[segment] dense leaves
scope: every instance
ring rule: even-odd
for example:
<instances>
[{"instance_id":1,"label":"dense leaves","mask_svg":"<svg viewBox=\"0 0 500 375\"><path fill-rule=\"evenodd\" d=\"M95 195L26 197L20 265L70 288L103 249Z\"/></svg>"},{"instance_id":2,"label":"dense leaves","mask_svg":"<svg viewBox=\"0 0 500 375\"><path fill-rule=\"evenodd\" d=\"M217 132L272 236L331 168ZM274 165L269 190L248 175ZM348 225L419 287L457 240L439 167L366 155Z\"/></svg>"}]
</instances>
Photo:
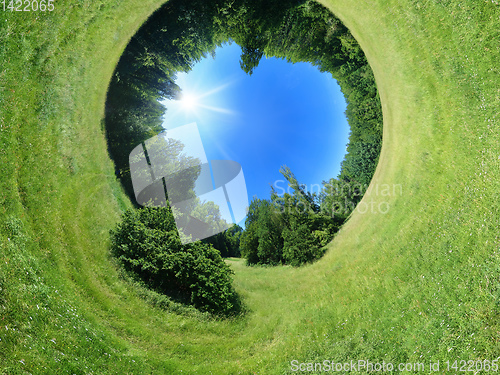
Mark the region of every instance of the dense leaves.
<instances>
[{"instance_id":1,"label":"dense leaves","mask_svg":"<svg viewBox=\"0 0 500 375\"><path fill-rule=\"evenodd\" d=\"M238 225L233 225L228 229L222 232L203 240L204 243L211 244L215 248L220 251L222 257L241 257L240 246L240 242L241 236L243 232L243 228Z\"/></svg>"},{"instance_id":2,"label":"dense leaves","mask_svg":"<svg viewBox=\"0 0 500 375\"><path fill-rule=\"evenodd\" d=\"M179 97L181 90L175 82L177 72L188 72L195 63L212 52L216 46L221 44L215 31L212 19L214 12L214 5L209 2L199 2L196 7L177 1L173 1L158 9L132 38L124 51L116 68L108 91L105 123L109 152L116 165L117 172L132 202L135 202L129 170L129 153L139 144L163 131L162 118L166 109L159 101Z\"/></svg>"},{"instance_id":3,"label":"dense leaves","mask_svg":"<svg viewBox=\"0 0 500 375\"><path fill-rule=\"evenodd\" d=\"M140 210L130 210L124 213L122 220L111 233L112 245L112 253L117 257L128 272L144 281L148 286L177 300L194 306L201 310L217 314L227 315L237 312L240 307L238 298L232 286L231 270L221 257L219 252L210 245L198 242L182 246L170 207L148 207Z\"/></svg>"},{"instance_id":4,"label":"dense leaves","mask_svg":"<svg viewBox=\"0 0 500 375\"><path fill-rule=\"evenodd\" d=\"M252 200L245 224L247 229L242 234L240 246L242 254L246 259L248 264L262 264L271 265L286 264L297 266L315 261L323 255L325 245L330 241L346 217L336 214L330 215L321 211L321 207L318 201L320 197L305 190L288 167L282 167L280 171L288 182L288 186L293 190L293 194L285 193L279 197L273 189L270 200L256 198Z\"/></svg>"}]
</instances>

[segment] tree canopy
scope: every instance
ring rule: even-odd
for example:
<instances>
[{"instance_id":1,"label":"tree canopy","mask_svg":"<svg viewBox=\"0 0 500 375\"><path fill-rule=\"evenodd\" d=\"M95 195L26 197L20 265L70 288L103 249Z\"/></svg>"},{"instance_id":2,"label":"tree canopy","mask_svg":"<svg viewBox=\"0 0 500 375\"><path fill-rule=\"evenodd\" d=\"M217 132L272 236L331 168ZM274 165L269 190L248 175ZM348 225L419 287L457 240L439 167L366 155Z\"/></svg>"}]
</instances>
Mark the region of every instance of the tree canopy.
<instances>
[{"instance_id":1,"label":"tree canopy","mask_svg":"<svg viewBox=\"0 0 500 375\"><path fill-rule=\"evenodd\" d=\"M288 0L277 2L238 0L171 0L155 12L131 40L118 63L108 91L105 121L109 150L126 191L135 203L127 158L134 147L162 131L162 116L166 110L159 100L177 98L182 90L175 82L177 72L188 72L197 61L214 53L215 48L233 40L242 47L240 66L248 74L253 74L263 56L282 58L292 63L309 62L323 72L329 72L338 82L347 101L346 116L351 129L345 157L339 175L323 182L323 192L315 195L304 190L290 170L285 166L280 170L294 192L279 196L271 189L270 199L255 199L251 202L244 230L236 227L205 240L205 244L213 245L225 256L243 255L249 264L291 264L295 266L318 259L323 253L322 247L329 242L360 200L374 173L380 151L382 138L382 111L373 73L359 45L342 22L320 4L311 0ZM196 210L200 216L220 220L215 208L200 203Z\"/></svg>"}]
</instances>

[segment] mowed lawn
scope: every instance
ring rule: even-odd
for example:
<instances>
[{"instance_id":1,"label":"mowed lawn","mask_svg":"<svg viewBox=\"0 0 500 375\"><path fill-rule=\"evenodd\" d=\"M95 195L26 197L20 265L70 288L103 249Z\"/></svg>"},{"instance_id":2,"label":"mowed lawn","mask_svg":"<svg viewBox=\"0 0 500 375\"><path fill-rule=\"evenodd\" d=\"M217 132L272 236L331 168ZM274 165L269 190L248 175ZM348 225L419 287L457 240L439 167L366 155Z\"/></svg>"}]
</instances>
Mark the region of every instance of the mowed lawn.
<instances>
[{"instance_id":1,"label":"mowed lawn","mask_svg":"<svg viewBox=\"0 0 500 375\"><path fill-rule=\"evenodd\" d=\"M108 253L108 233L124 209L130 206L114 176L114 168L107 154L103 125L105 91L116 63L129 38L162 1L56 1L54 12L0 12L0 373L171 374L273 374L294 373L291 363L362 360L395 364L395 373L399 363L425 363L425 373L430 373L429 362L440 362L440 371L446 370L446 361L473 360L476 367L499 358L500 236L500 146L499 128L500 90L500 8L496 1L476 0L323 0L345 22L363 47L375 73L384 111L384 141L380 161L372 184L360 207L330 245L326 256L318 263L298 269L290 267L264 268L246 267L243 260L227 260L235 271L234 284L246 303L246 316L230 320L217 320L185 310L180 313L162 310L139 296L144 292L123 280Z\"/></svg>"}]
</instances>

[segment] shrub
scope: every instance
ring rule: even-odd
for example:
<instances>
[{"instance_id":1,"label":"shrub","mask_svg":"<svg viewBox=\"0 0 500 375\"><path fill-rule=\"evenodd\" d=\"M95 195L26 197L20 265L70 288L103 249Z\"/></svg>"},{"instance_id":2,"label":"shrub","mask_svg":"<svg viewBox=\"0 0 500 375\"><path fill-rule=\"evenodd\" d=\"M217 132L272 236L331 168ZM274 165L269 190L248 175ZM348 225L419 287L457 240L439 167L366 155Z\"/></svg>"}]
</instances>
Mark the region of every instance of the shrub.
<instances>
[{"instance_id":1,"label":"shrub","mask_svg":"<svg viewBox=\"0 0 500 375\"><path fill-rule=\"evenodd\" d=\"M148 286L158 292L165 294L178 301L192 305L202 311L223 315L230 315L239 311L240 307L239 299L232 286L232 271L222 258L219 252L210 245L199 242L182 245L170 207L146 207L146 208L126 211L123 215L122 220L115 229L111 231L112 254L117 257L128 273L143 280Z\"/></svg>"}]
</instances>

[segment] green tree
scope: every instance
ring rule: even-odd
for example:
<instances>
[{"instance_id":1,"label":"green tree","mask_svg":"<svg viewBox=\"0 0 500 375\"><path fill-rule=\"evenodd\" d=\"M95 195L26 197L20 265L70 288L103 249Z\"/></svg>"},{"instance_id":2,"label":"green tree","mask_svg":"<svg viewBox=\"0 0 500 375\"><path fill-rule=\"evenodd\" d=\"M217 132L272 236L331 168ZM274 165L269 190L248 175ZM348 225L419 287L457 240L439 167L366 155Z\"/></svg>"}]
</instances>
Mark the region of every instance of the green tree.
<instances>
[{"instance_id":1,"label":"green tree","mask_svg":"<svg viewBox=\"0 0 500 375\"><path fill-rule=\"evenodd\" d=\"M242 256L246 258L248 264L265 264L276 265L281 263L282 259L282 251L283 241L281 235L281 230L280 215L276 211L274 207L269 200L261 200L255 197L250 204L247 217L245 223L246 228L241 237L240 247Z\"/></svg>"},{"instance_id":2,"label":"green tree","mask_svg":"<svg viewBox=\"0 0 500 375\"><path fill-rule=\"evenodd\" d=\"M126 160L132 148L161 131L161 114L164 109L157 100L167 98L173 99L179 96L180 89L175 83L176 72L189 72L194 63L214 52L215 47L229 41L234 41L242 47L241 68L249 74L253 74L263 56L283 58L291 62L309 62L323 72L330 72L340 85L346 98L347 106L346 115L351 128L347 152L337 179L331 179L324 187L340 184L349 188L317 195L306 191L286 165L281 171L294 192L279 197L272 190L270 200L253 200L246 224L246 230L238 238L241 251L249 264L273 264L288 263L301 264L315 259L317 250L328 242L361 198L365 189L355 187L367 185L371 179L377 163L382 139L382 111L374 77L362 50L347 28L326 8L312 0L270 2L262 0L171 0L155 12L131 40L119 62L108 93L106 125L111 154L125 179L125 184L131 192ZM200 219L223 225L216 208L193 200L194 214ZM227 232L215 236L208 242L220 248L221 253L229 254L234 242ZM296 238L298 232L303 234L302 239ZM306 250L306 243L312 250Z\"/></svg>"},{"instance_id":3,"label":"green tree","mask_svg":"<svg viewBox=\"0 0 500 375\"><path fill-rule=\"evenodd\" d=\"M372 178L378 161L378 157L380 153L380 146L378 143L366 142L356 142L348 146L348 153L343 161L341 165L341 178L346 181L356 181L360 184L365 185L369 184Z\"/></svg>"},{"instance_id":4,"label":"green tree","mask_svg":"<svg viewBox=\"0 0 500 375\"><path fill-rule=\"evenodd\" d=\"M255 197L251 203L245 224L246 228L241 237L241 244L242 256L246 258L248 264L266 264L270 265L287 264L297 266L320 259L324 252L323 247L331 240L345 218L338 215L329 216L321 212L321 207L317 196L306 191L288 167L284 166L280 171L287 180L293 194L285 193L280 197L272 188L270 200L261 200Z\"/></svg>"},{"instance_id":5,"label":"green tree","mask_svg":"<svg viewBox=\"0 0 500 375\"><path fill-rule=\"evenodd\" d=\"M244 229L240 226L235 224L230 227L226 230L222 232L203 240L203 242L211 244L215 248L220 251L222 257L241 257L240 244L240 239Z\"/></svg>"},{"instance_id":6,"label":"green tree","mask_svg":"<svg viewBox=\"0 0 500 375\"><path fill-rule=\"evenodd\" d=\"M284 241L283 250L283 259L285 263L294 266L298 266L317 260L323 255L324 251L321 250L321 243L318 236L314 235L308 222L304 222L300 223L293 220L290 226L283 229L283 237Z\"/></svg>"}]
</instances>

